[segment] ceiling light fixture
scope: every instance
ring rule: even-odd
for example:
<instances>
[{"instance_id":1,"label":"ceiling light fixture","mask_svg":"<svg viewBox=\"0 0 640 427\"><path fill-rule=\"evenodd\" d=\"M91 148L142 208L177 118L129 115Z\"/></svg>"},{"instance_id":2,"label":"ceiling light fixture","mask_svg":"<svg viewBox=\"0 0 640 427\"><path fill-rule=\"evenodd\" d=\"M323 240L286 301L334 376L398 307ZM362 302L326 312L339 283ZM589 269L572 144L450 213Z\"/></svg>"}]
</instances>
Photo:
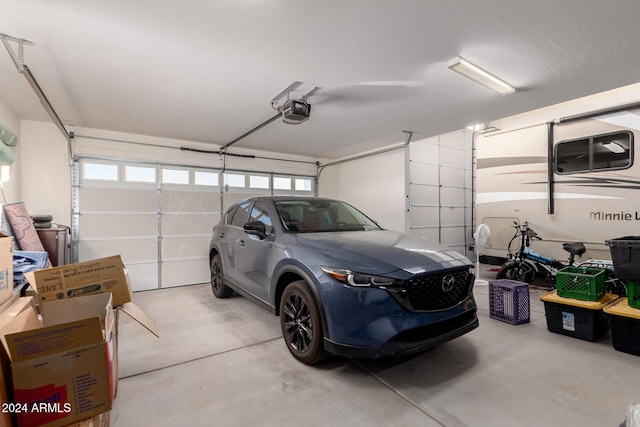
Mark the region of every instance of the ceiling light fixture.
<instances>
[{"instance_id":1,"label":"ceiling light fixture","mask_svg":"<svg viewBox=\"0 0 640 427\"><path fill-rule=\"evenodd\" d=\"M477 83L502 95L507 95L515 92L515 88L503 81L466 60L460 56L446 63L448 68L472 80Z\"/></svg>"}]
</instances>

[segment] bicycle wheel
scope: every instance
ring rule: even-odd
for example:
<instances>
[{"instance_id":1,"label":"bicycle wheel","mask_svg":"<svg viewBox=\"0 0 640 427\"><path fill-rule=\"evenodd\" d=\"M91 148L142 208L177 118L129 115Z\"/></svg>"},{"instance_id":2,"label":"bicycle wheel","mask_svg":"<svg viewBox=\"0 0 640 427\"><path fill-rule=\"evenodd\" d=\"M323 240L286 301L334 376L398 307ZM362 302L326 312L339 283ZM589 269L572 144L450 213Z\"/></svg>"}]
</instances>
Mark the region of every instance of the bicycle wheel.
<instances>
[{"instance_id":1,"label":"bicycle wheel","mask_svg":"<svg viewBox=\"0 0 640 427\"><path fill-rule=\"evenodd\" d=\"M497 274L497 279L506 279L515 281L524 282L529 284L532 283L535 278L536 274L535 270L529 264L525 263L520 263L514 262L512 263L508 263L502 266L502 267Z\"/></svg>"},{"instance_id":2,"label":"bicycle wheel","mask_svg":"<svg viewBox=\"0 0 640 427\"><path fill-rule=\"evenodd\" d=\"M606 270L605 277L605 292L617 295L620 297L626 297L627 293L626 284L615 275L612 271Z\"/></svg>"}]
</instances>

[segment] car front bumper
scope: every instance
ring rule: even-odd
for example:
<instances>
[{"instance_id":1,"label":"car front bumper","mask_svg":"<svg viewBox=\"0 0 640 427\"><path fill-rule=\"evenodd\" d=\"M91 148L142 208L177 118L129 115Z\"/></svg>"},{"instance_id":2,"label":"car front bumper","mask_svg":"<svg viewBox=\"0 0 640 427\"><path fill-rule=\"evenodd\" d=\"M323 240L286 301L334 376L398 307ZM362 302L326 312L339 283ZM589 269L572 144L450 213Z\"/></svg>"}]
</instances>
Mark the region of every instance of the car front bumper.
<instances>
[{"instance_id":1,"label":"car front bumper","mask_svg":"<svg viewBox=\"0 0 640 427\"><path fill-rule=\"evenodd\" d=\"M324 345L326 350L333 354L353 358L372 359L403 356L419 353L461 336L477 328L479 323L475 307L458 315L438 322L403 331L381 345L373 347L351 345L335 342L325 337Z\"/></svg>"}]
</instances>

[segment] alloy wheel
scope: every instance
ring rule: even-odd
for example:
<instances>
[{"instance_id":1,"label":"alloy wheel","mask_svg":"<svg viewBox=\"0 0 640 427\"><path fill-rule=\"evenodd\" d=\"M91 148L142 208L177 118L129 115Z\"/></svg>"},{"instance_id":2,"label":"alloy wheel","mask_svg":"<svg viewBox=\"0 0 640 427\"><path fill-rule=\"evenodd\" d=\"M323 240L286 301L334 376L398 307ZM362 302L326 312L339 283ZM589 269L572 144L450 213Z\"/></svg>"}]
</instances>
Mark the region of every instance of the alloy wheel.
<instances>
[{"instance_id":1,"label":"alloy wheel","mask_svg":"<svg viewBox=\"0 0 640 427\"><path fill-rule=\"evenodd\" d=\"M295 293L291 293L285 302L284 309L284 328L288 336L287 340L292 348L298 352L303 353L307 351L311 345L314 332L312 318L309 307L302 297Z\"/></svg>"}]
</instances>

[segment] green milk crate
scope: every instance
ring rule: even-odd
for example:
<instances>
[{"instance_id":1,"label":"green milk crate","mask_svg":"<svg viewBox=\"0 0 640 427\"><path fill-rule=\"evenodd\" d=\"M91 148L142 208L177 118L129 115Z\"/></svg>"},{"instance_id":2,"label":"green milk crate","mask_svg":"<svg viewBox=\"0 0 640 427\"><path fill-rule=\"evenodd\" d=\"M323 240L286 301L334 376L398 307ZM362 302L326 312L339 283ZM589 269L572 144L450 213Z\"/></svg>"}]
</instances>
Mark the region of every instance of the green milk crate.
<instances>
[{"instance_id":1,"label":"green milk crate","mask_svg":"<svg viewBox=\"0 0 640 427\"><path fill-rule=\"evenodd\" d=\"M626 283L628 303L629 307L640 308L640 282L634 281L627 281Z\"/></svg>"},{"instance_id":2,"label":"green milk crate","mask_svg":"<svg viewBox=\"0 0 640 427\"><path fill-rule=\"evenodd\" d=\"M556 289L559 296L566 298L571 298L586 301L598 301L605 293L605 270L593 268L569 266L562 269L556 274Z\"/></svg>"}]
</instances>

